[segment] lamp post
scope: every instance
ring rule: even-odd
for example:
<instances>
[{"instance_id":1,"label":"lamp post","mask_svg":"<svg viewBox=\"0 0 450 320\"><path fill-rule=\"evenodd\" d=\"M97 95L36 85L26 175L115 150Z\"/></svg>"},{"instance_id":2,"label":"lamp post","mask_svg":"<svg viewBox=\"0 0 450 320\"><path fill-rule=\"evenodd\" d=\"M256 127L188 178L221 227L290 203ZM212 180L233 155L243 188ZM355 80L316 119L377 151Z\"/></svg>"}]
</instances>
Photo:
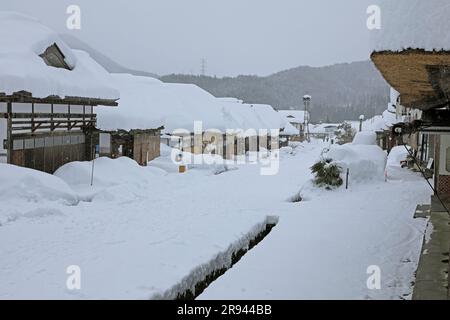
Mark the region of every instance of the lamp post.
<instances>
[{"instance_id":1,"label":"lamp post","mask_svg":"<svg viewBox=\"0 0 450 320\"><path fill-rule=\"evenodd\" d=\"M304 129L307 141L310 142L309 125L309 111L312 97L309 95L304 95L303 98L304 106L305 110L304 115Z\"/></svg>"},{"instance_id":2,"label":"lamp post","mask_svg":"<svg viewBox=\"0 0 450 320\"><path fill-rule=\"evenodd\" d=\"M360 115L359 119L360 123L359 128L359 132L362 132L362 127L364 119L365 121L365 117L364 115Z\"/></svg>"}]
</instances>

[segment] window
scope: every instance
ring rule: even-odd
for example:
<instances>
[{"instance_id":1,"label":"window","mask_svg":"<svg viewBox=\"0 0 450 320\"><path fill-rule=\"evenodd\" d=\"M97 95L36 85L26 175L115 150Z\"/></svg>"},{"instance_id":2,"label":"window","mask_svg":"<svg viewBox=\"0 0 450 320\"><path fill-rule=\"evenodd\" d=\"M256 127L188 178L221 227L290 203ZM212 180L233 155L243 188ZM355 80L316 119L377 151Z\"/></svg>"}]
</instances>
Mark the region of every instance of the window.
<instances>
[{"instance_id":1,"label":"window","mask_svg":"<svg viewBox=\"0 0 450 320\"><path fill-rule=\"evenodd\" d=\"M60 136L55 136L54 139L54 146L61 146L62 144L62 137Z\"/></svg>"},{"instance_id":2,"label":"window","mask_svg":"<svg viewBox=\"0 0 450 320\"><path fill-rule=\"evenodd\" d=\"M45 147L53 147L53 137L46 137L45 140Z\"/></svg>"},{"instance_id":3,"label":"window","mask_svg":"<svg viewBox=\"0 0 450 320\"><path fill-rule=\"evenodd\" d=\"M24 141L24 148L27 149L34 149L35 146L34 143L35 142L34 139L27 139L25 140Z\"/></svg>"},{"instance_id":4,"label":"window","mask_svg":"<svg viewBox=\"0 0 450 320\"><path fill-rule=\"evenodd\" d=\"M71 137L69 136L66 136L62 137L62 144L65 145L70 145L71 143Z\"/></svg>"},{"instance_id":5,"label":"window","mask_svg":"<svg viewBox=\"0 0 450 320\"><path fill-rule=\"evenodd\" d=\"M75 136L71 136L71 144L74 145L78 144L79 143L78 140L78 136L74 135Z\"/></svg>"},{"instance_id":6,"label":"window","mask_svg":"<svg viewBox=\"0 0 450 320\"><path fill-rule=\"evenodd\" d=\"M100 154L110 154L111 152L111 135L107 133L100 133L99 138L99 142Z\"/></svg>"},{"instance_id":7,"label":"window","mask_svg":"<svg viewBox=\"0 0 450 320\"><path fill-rule=\"evenodd\" d=\"M35 141L35 148L43 148L44 146L44 138L36 138Z\"/></svg>"},{"instance_id":8,"label":"window","mask_svg":"<svg viewBox=\"0 0 450 320\"><path fill-rule=\"evenodd\" d=\"M13 150L23 150L24 148L24 142L21 138L20 140L13 140Z\"/></svg>"}]
</instances>

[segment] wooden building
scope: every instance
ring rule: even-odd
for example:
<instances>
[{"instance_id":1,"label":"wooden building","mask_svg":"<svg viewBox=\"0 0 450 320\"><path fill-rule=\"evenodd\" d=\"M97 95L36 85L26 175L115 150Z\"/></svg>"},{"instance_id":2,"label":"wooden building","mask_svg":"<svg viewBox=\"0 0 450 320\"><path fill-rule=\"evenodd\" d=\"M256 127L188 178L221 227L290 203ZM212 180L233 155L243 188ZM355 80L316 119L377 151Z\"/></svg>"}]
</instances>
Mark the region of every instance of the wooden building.
<instances>
[{"instance_id":1,"label":"wooden building","mask_svg":"<svg viewBox=\"0 0 450 320\"><path fill-rule=\"evenodd\" d=\"M33 98L31 93L21 92L8 96L0 94L0 117L6 120L6 140L2 143L7 155L7 163L52 173L67 162L90 160L92 156L93 145L91 141L91 135L96 125L96 115L93 108L98 105L109 106L116 106L117 102L110 100L104 100L85 98L65 98L51 97L44 99Z\"/></svg>"},{"instance_id":2,"label":"wooden building","mask_svg":"<svg viewBox=\"0 0 450 320\"><path fill-rule=\"evenodd\" d=\"M18 13L1 13L0 26L3 44L0 48L0 153L4 155L2 162L52 173L61 166L72 161L92 160L94 146L92 142L92 133L96 127L97 119L95 106L117 106L120 92L108 84L108 73L85 52L72 50L62 41L56 33L36 20Z\"/></svg>"},{"instance_id":3,"label":"wooden building","mask_svg":"<svg viewBox=\"0 0 450 320\"><path fill-rule=\"evenodd\" d=\"M412 117L403 123L398 124L393 127L393 135L402 137L400 143L406 143L412 145L424 166L433 164L435 176L435 189L437 193L450 196L450 113L448 109L450 105L450 51L405 50L400 52L383 51L372 53L372 60L390 85L400 93L401 104L410 112L420 111L420 117L416 116Z\"/></svg>"},{"instance_id":4,"label":"wooden building","mask_svg":"<svg viewBox=\"0 0 450 320\"><path fill-rule=\"evenodd\" d=\"M105 156L113 158L124 156L128 157L134 160L139 164L146 167L148 162L160 156L161 131L163 127L155 129L136 129L128 131L124 130L108 131L96 130L94 134L94 143L98 146L97 153L100 156Z\"/></svg>"}]
</instances>

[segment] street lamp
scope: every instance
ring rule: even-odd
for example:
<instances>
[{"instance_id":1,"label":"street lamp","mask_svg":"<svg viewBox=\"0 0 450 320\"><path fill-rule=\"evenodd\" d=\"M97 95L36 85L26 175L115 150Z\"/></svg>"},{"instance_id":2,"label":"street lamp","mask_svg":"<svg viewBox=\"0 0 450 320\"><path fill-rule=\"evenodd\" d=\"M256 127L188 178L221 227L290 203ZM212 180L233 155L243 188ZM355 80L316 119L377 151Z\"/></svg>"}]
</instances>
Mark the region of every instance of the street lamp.
<instances>
[{"instance_id":1,"label":"street lamp","mask_svg":"<svg viewBox=\"0 0 450 320\"><path fill-rule=\"evenodd\" d=\"M359 132L362 132L362 126L364 119L365 121L365 117L364 115L360 115L359 120L360 121Z\"/></svg>"},{"instance_id":2,"label":"street lamp","mask_svg":"<svg viewBox=\"0 0 450 320\"><path fill-rule=\"evenodd\" d=\"M304 106L305 110L304 115L304 130L306 135L306 139L309 143L310 142L309 131L309 111L312 97L309 95L304 95L303 98Z\"/></svg>"}]
</instances>

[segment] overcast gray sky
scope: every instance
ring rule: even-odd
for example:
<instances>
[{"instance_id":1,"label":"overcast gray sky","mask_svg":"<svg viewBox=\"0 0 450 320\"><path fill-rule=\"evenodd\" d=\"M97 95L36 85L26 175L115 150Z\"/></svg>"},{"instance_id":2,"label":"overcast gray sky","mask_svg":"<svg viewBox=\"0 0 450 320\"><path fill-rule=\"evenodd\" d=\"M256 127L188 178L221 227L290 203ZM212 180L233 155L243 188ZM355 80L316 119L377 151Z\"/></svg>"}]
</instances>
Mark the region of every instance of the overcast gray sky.
<instances>
[{"instance_id":1,"label":"overcast gray sky","mask_svg":"<svg viewBox=\"0 0 450 320\"><path fill-rule=\"evenodd\" d=\"M60 33L71 33L125 66L160 74L177 73L200 73L201 59L207 59L207 74L219 76L245 74L265 75L301 65L319 66L369 59L369 31L366 27L366 8L375 0L166 0L0 0L0 10L14 10L35 16ZM66 7L71 4L80 5L82 12L82 29L75 31L66 30Z\"/></svg>"}]
</instances>

